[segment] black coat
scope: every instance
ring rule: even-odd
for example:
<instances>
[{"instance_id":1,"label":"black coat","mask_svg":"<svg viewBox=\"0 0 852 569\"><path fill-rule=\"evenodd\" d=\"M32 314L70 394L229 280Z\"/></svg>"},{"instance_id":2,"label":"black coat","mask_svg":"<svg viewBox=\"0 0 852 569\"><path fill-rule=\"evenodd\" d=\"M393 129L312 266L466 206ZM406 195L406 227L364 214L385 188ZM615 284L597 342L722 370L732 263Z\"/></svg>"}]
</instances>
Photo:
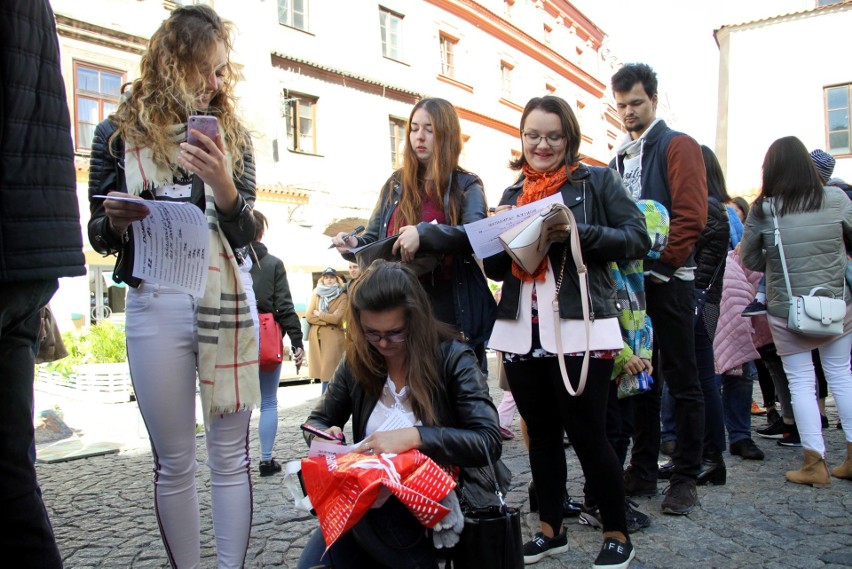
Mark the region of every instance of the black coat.
<instances>
[{"instance_id":1,"label":"black coat","mask_svg":"<svg viewBox=\"0 0 852 569\"><path fill-rule=\"evenodd\" d=\"M458 341L450 340L441 343L442 357L441 368L445 395L435 402L439 425L417 427L422 441L421 451L439 464L478 467L487 466L486 447L493 463L500 458L502 447L497 412L490 398L485 377L480 370L478 360L469 346ZM330 381L326 392L309 416L307 422L317 428L324 430L332 426L343 427L352 417L354 442L359 442L366 437L366 426L377 400L366 393L356 381L345 357ZM310 441L312 436L305 432L305 440Z\"/></svg>"},{"instance_id":2,"label":"black coat","mask_svg":"<svg viewBox=\"0 0 852 569\"><path fill-rule=\"evenodd\" d=\"M609 262L643 258L651 247L644 216L634 202L627 194L618 174L608 168L590 167L581 164L561 188L564 203L570 208L577 222L584 261L588 270L591 317L609 318L619 316L622 310L617 301L616 287ZM486 275L493 280L504 281L497 313L497 319L518 319L520 306L521 281L512 274L512 261L507 253L502 252L484 260ZM583 319L578 276L570 253L566 260L563 284L559 293L559 312L562 319ZM523 190L523 179L503 192L500 205L515 205ZM554 242L547 252L553 267L559 267L566 244Z\"/></svg>"},{"instance_id":3,"label":"black coat","mask_svg":"<svg viewBox=\"0 0 852 569\"><path fill-rule=\"evenodd\" d=\"M283 262L278 258L268 253L267 247L259 242L254 242L249 249L253 262L250 273L252 277L253 287L257 303L258 313L273 313L283 332L288 334L291 346L295 349L303 347L303 337L299 318L295 310L290 291L289 284Z\"/></svg>"},{"instance_id":4,"label":"black coat","mask_svg":"<svg viewBox=\"0 0 852 569\"><path fill-rule=\"evenodd\" d=\"M113 278L116 282L124 282L133 287L139 286L140 280L132 276L133 254L133 232L128 230L126 242L111 230L104 208L104 199L92 199L93 195L104 195L111 191L127 192L124 170L124 143L119 137L111 137L117 128L109 120L105 120L96 127L91 150L89 181L90 210L91 216L88 226L89 239L95 250L106 255L118 253ZM233 249L248 245L256 236L255 221L252 211L256 194L254 161L251 151L247 150L244 156L244 171L242 175L234 178L239 201L236 213L229 217L217 211L220 228ZM193 176L191 202L205 212L204 182L197 176Z\"/></svg>"},{"instance_id":5,"label":"black coat","mask_svg":"<svg viewBox=\"0 0 852 569\"><path fill-rule=\"evenodd\" d=\"M695 289L707 289L706 302L717 305L721 303L723 279L730 241L730 231L728 214L725 206L711 196L708 201L708 218L705 227L700 235L695 247L695 258L697 266L695 273Z\"/></svg>"},{"instance_id":6,"label":"black coat","mask_svg":"<svg viewBox=\"0 0 852 569\"><path fill-rule=\"evenodd\" d=\"M63 79L61 73L58 42L52 10L47 0L3 0L0 4L0 283L53 279L86 274L78 204L71 127Z\"/></svg>"}]
</instances>

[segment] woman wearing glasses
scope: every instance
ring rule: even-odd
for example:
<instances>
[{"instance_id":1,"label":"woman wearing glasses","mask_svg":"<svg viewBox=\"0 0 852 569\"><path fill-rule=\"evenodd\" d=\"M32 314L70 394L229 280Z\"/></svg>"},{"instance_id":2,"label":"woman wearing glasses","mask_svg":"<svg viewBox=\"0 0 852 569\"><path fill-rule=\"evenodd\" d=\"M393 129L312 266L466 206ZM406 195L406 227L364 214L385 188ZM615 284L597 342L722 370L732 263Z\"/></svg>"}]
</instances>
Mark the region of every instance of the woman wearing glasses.
<instances>
[{"instance_id":1,"label":"woman wearing glasses","mask_svg":"<svg viewBox=\"0 0 852 569\"><path fill-rule=\"evenodd\" d=\"M558 193L575 216L588 276L590 309L593 316L590 341L591 354L586 385L581 395L572 398L565 388L555 352L555 325L560 326L566 366L573 386L577 390L586 343L578 276L567 242L569 233L559 226L552 233L548 254L532 275L527 273L504 252L484 260L487 276L504 284L489 347L502 352L505 372L520 413L528 426L530 467L538 498L541 530L524 547L525 564L568 550L567 535L562 522L562 505L567 475L563 442L563 430L569 435L593 495L599 496L605 542L593 567L626 568L635 554L626 530L622 469L605 433L606 406L614 357L622 347L616 287L608 264L612 261L642 258L650 246L643 215L630 198L616 173L606 168L591 167L580 163L579 149L581 137L578 121L568 104L558 97L548 96L530 100L521 117L522 156L510 165L522 173L518 181L504 192L498 210L530 203ZM551 308L557 289L559 320L555 322ZM561 289L556 287L562 272Z\"/></svg>"},{"instance_id":2,"label":"woman wearing glasses","mask_svg":"<svg viewBox=\"0 0 852 569\"><path fill-rule=\"evenodd\" d=\"M463 224L486 218L487 210L482 183L477 176L460 168L458 162L462 147L461 129L457 113L451 103L443 99L429 98L419 101L413 108L407 126L403 166L391 175L381 190L379 199L365 232L359 237L346 237L340 232L332 241L347 259L355 260L348 250L399 234L393 250L404 263L411 263L416 257L427 256L436 257L440 260L431 272L419 276L426 291L435 317L462 332L466 341L477 350L479 357L484 354L484 344L493 323L495 302L482 273L475 260Z\"/></svg>"},{"instance_id":3,"label":"woman wearing glasses","mask_svg":"<svg viewBox=\"0 0 852 569\"><path fill-rule=\"evenodd\" d=\"M463 466L487 466L486 451L494 462L501 454L501 441L496 410L490 399L485 380L472 349L457 340L450 328L434 319L424 289L413 272L403 264L377 260L352 285L349 295L348 328L345 357L331 381L325 394L310 415L307 423L337 436L351 416L354 441L363 441L362 448L375 453L399 453L417 448L439 464ZM395 497L391 497L380 507L372 509L348 532L335 542L324 557L325 544L320 529L312 535L298 564L299 568L332 565L335 569L383 566L415 568L437 568L432 545L426 530ZM383 426L391 423L397 426L390 430Z\"/></svg>"}]
</instances>

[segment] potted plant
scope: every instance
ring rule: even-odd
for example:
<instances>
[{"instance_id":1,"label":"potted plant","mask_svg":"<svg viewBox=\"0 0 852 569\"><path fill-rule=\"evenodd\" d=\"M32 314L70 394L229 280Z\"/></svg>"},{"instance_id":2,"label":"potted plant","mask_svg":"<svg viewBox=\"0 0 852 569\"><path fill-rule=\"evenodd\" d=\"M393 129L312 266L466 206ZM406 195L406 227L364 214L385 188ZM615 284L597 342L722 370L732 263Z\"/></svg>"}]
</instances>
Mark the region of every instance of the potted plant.
<instances>
[{"instance_id":1,"label":"potted plant","mask_svg":"<svg viewBox=\"0 0 852 569\"><path fill-rule=\"evenodd\" d=\"M97 399L104 402L125 402L132 399L132 389L126 357L126 347L124 327L109 321L103 321L95 325L63 333L62 338L69 355L65 358L39 366L39 379L41 383L51 387L74 389L79 395Z\"/></svg>"}]
</instances>

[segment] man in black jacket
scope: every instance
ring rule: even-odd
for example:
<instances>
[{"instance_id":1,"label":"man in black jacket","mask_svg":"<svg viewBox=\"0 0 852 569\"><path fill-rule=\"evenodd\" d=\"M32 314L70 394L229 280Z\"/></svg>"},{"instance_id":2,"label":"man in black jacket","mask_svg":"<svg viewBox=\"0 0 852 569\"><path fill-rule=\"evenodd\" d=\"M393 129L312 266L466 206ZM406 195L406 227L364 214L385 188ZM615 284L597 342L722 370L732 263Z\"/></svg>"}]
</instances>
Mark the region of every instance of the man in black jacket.
<instances>
[{"instance_id":1,"label":"man in black jacket","mask_svg":"<svg viewBox=\"0 0 852 569\"><path fill-rule=\"evenodd\" d=\"M0 4L0 192L0 330L0 508L0 549L16 566L49 569L63 566L38 485L35 470L29 453L34 441L33 411L34 347L39 329L39 309L46 305L58 287L58 277L85 275L69 114L60 66L58 42L53 14L47 0L3 0Z\"/></svg>"}]
</instances>

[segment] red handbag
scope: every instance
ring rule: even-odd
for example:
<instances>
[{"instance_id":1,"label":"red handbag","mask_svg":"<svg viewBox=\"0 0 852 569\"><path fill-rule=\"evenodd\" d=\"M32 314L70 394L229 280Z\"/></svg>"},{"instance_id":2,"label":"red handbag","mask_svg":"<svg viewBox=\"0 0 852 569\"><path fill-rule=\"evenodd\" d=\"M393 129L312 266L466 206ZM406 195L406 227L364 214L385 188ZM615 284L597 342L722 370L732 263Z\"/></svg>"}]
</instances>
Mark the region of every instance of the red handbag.
<instances>
[{"instance_id":1,"label":"red handbag","mask_svg":"<svg viewBox=\"0 0 852 569\"><path fill-rule=\"evenodd\" d=\"M259 316L260 341L259 360L259 370L265 372L272 371L283 362L283 337L281 328L275 319L273 313L260 313Z\"/></svg>"}]
</instances>

